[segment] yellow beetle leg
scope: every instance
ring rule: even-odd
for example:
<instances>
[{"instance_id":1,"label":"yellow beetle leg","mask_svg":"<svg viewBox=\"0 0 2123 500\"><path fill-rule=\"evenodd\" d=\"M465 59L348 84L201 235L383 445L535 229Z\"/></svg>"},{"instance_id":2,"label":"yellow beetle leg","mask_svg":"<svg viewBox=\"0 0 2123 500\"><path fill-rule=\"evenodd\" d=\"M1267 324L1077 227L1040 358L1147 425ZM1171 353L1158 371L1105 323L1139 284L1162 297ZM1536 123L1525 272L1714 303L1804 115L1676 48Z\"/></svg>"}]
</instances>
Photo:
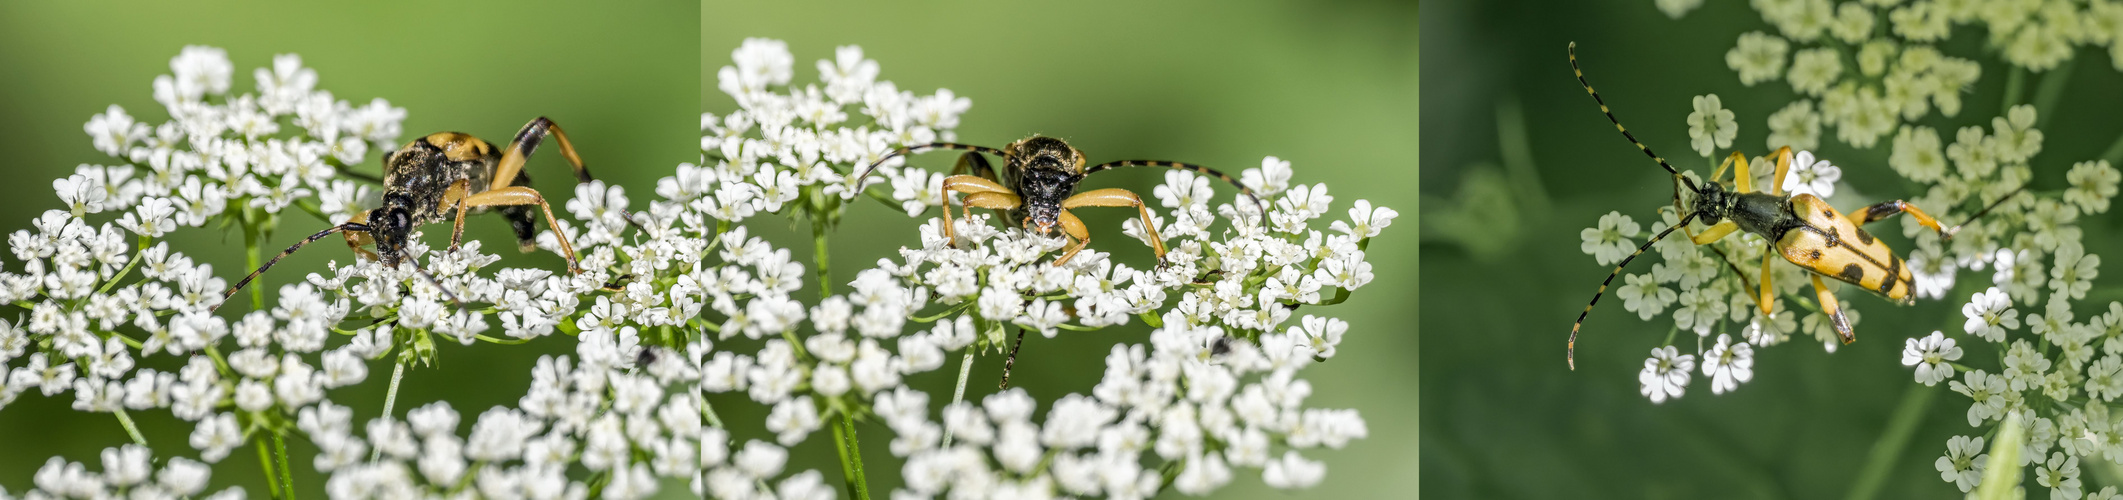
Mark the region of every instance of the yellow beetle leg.
<instances>
[{"instance_id":1,"label":"yellow beetle leg","mask_svg":"<svg viewBox=\"0 0 2123 500\"><path fill-rule=\"evenodd\" d=\"M1832 325L1843 344L1849 344L1855 342L1855 337L1847 318L1840 310L1840 305L1833 293L1829 290L1818 274L1811 275L1812 283L1823 311L1829 316Z\"/></svg>"},{"instance_id":2,"label":"yellow beetle leg","mask_svg":"<svg viewBox=\"0 0 2123 500\"><path fill-rule=\"evenodd\" d=\"M1788 146L1780 148L1774 155L1776 163L1774 175L1770 180L1771 184L1769 194L1782 196L1784 192L1782 186L1783 180L1789 172L1790 165L1793 160L1793 155Z\"/></svg>"},{"instance_id":3,"label":"yellow beetle leg","mask_svg":"<svg viewBox=\"0 0 2123 500\"><path fill-rule=\"evenodd\" d=\"M1737 230L1737 225L1730 220L1726 220L1714 225L1702 232L1694 234L1690 238L1692 242L1698 245L1702 245L1714 242Z\"/></svg>"},{"instance_id":4,"label":"yellow beetle leg","mask_svg":"<svg viewBox=\"0 0 2123 500\"><path fill-rule=\"evenodd\" d=\"M1760 272L1761 279L1757 304L1763 316L1767 317L1771 314L1775 298L1772 291L1771 261L1780 255L1773 246L1765 249Z\"/></svg>"},{"instance_id":5,"label":"yellow beetle leg","mask_svg":"<svg viewBox=\"0 0 2123 500\"><path fill-rule=\"evenodd\" d=\"M1735 150L1728 159L1734 166L1736 193L1742 193L1755 192L1749 167L1744 154Z\"/></svg>"}]
</instances>

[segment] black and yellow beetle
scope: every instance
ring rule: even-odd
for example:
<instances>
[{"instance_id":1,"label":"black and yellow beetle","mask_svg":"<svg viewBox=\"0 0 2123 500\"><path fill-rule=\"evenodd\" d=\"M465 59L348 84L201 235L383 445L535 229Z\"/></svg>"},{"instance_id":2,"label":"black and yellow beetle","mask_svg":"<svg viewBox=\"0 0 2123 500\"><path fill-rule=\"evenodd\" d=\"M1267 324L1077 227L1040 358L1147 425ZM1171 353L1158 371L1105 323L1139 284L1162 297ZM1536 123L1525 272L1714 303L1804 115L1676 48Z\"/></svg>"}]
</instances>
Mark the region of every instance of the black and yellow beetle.
<instances>
[{"instance_id":1,"label":"black and yellow beetle","mask_svg":"<svg viewBox=\"0 0 2123 500\"><path fill-rule=\"evenodd\" d=\"M593 180L563 130L543 115L526 124L506 147L498 148L472 135L456 132L440 132L423 136L384 156L382 207L353 214L352 219L300 240L237 282L226 294L224 302L272 266L305 245L341 232L350 248L359 255L393 267L410 258L406 248L415 226L454 218L450 249L456 250L462 239L465 216L470 212L497 208L511 224L523 252L537 248L532 206L542 212L572 273L582 273L576 254L542 194L529 187L529 175L522 171L527 159L550 134L581 183ZM363 248L371 244L377 247L374 253Z\"/></svg>"},{"instance_id":2,"label":"black and yellow beetle","mask_svg":"<svg viewBox=\"0 0 2123 500\"><path fill-rule=\"evenodd\" d=\"M1960 227L1945 228L1933 217L1903 200L1884 201L1845 215L1814 195L1803 193L1786 197L1780 187L1794 157L1789 147L1781 148L1773 155L1776 167L1767 193L1755 190L1745 155L1735 151L1701 187L1642 144L1621 125L1577 67L1574 41L1570 46L1570 61L1577 79L1621 134L1673 175L1696 196L1676 225L1659 233L1622 261L1610 274L1572 326L1566 359L1574 370L1574 342L1584 320L1614 278L1638 255L1678 228L1696 245L1710 244L1738 230L1759 235L1771 243L1762 260L1757 306L1765 316L1773 312L1774 298L1769 265L1778 256L1808 271L1818 302L1843 344L1856 341L1852 328L1822 276L1849 283L1902 305L1912 304L1914 283L1910 269L1888 246L1865 231L1862 225L1905 213L1948 240ZM1729 192L1717 181L1729 167L1735 172L1735 188ZM1978 218L2024 189L2023 185L1976 214ZM1685 229L1694 220L1712 225L1699 234Z\"/></svg>"}]
</instances>

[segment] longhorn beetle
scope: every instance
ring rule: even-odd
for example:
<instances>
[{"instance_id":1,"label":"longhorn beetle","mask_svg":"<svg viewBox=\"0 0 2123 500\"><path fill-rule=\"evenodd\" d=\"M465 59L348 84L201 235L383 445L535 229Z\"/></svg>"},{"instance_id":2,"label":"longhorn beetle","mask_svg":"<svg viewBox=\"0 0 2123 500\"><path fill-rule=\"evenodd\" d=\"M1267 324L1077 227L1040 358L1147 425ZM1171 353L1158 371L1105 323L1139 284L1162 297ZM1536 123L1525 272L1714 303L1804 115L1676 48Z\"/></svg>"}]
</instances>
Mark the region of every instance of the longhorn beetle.
<instances>
[{"instance_id":1,"label":"longhorn beetle","mask_svg":"<svg viewBox=\"0 0 2123 500\"><path fill-rule=\"evenodd\" d=\"M967 195L962 201L966 218L975 207L1009 211L1009 217L1020 221L1021 227L1051 236L1057 225L1065 237L1076 241L1053 265L1061 266L1089 244L1088 228L1068 210L1085 207L1137 207L1155 254L1161 263L1166 250L1150 220L1150 211L1135 192L1116 187L1076 193L1077 184L1090 174L1119 167L1146 166L1186 170L1217 177L1237 187L1260 208L1265 208L1251 190L1228 175L1200 165L1166 161L1132 160L1108 162L1086 168L1083 153L1059 139L1035 135L1000 149L944 142L900 148L867 167L856 183L890 158L937 149L964 150L951 175L943 181L940 192L945 204L943 212L945 237L955 246L954 230L948 205L950 192L957 191ZM981 154L1003 157L1005 168L998 173Z\"/></svg>"},{"instance_id":2,"label":"longhorn beetle","mask_svg":"<svg viewBox=\"0 0 2123 500\"><path fill-rule=\"evenodd\" d=\"M1572 326L1566 360L1574 370L1574 343L1584 320L1615 277L1636 257L1678 228L1696 245L1707 245L1739 230L1759 235L1770 243L1762 261L1757 306L1764 315L1770 314L1775 300L1769 266L1777 255L1807 271L1818 302L1843 344L1855 342L1854 332L1822 276L1853 284L1903 306L1912 303L1913 276L1904 261L1885 244L1862 229L1861 225L1905 213L1948 240L1962 227L1943 228L1937 219L1903 200L1884 201L1844 215L1816 196L1803 193L1786 197L1781 187L1793 157L1790 147L1782 147L1774 155L1776 167L1767 193L1755 190L1745 155L1735 150L1701 187L1680 173L1626 130L1582 74L1571 42L1570 62L1577 80L1624 137L1679 180L1696 197L1676 224L1652 237L1613 269ZM1969 219L1979 218L2025 189L2024 184ZM1735 173L1735 190L1729 191L1717 181L1729 166ZM1712 225L1699 234L1685 228L1694 220ZM1676 186L1675 203L1679 210L1681 193Z\"/></svg>"},{"instance_id":3,"label":"longhorn beetle","mask_svg":"<svg viewBox=\"0 0 2123 500\"><path fill-rule=\"evenodd\" d=\"M937 149L964 150L950 176L941 185L945 237L954 247L956 243L949 202L952 190L967 194L961 202L965 218L977 207L1009 212L1009 218L1019 220L1020 226L1050 236L1058 225L1064 237L1075 241L1052 265L1061 266L1087 246L1090 236L1087 227L1068 210L1083 207L1137 207L1153 251L1162 265L1166 249L1150 219L1151 213L1137 193L1121 188L1108 188L1076 193L1077 184L1090 174L1119 167L1146 166L1186 170L1217 177L1235 186L1261 210L1266 208L1252 190L1225 174L1200 165L1166 161L1130 160L1109 162L1087 167L1084 154L1060 139L1034 135L1000 149L953 143L937 142L897 149L865 168L855 185L890 158ZM1001 386L1008 388L1009 369L1024 338L1022 328L1006 360ZM982 153L1002 157L1006 167L999 172L989 165Z\"/></svg>"},{"instance_id":4,"label":"longhorn beetle","mask_svg":"<svg viewBox=\"0 0 2123 500\"><path fill-rule=\"evenodd\" d=\"M549 134L556 139L562 155L571 165L580 183L593 180L562 129L546 117L537 117L522 128L507 147L498 149L477 137L457 132L439 132L416 139L385 155L382 207L355 214L350 220L301 239L235 284L224 298L223 303L267 269L307 244L341 232L353 252L391 267L410 260L405 244L416 225L442 221L455 211L450 250L455 251L461 241L466 213L498 207L516 234L521 252L536 249L536 230L529 207L536 204L554 233L571 273L581 273L576 254L541 193L529 187L530 178L522 170L527 159ZM361 248L372 243L377 247L375 253Z\"/></svg>"}]
</instances>

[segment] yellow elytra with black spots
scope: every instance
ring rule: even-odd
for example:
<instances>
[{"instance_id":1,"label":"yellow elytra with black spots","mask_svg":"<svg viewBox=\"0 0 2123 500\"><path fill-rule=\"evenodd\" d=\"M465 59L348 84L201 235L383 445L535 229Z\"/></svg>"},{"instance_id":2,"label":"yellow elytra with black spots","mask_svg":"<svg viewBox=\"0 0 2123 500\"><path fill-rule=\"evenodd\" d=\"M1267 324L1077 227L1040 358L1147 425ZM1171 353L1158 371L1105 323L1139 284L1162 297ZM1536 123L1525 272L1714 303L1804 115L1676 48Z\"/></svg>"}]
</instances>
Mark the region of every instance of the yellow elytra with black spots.
<instances>
[{"instance_id":1,"label":"yellow elytra with black spots","mask_svg":"<svg viewBox=\"0 0 2123 500\"><path fill-rule=\"evenodd\" d=\"M1905 262L1884 243L1871 235L1824 201L1810 194L1799 194L1788 199L1791 210L1805 221L1806 229L1789 230L1776 240L1776 249L1787 260L1818 274L1851 284L1902 304L1914 303L1910 293L1914 285L1912 275Z\"/></svg>"},{"instance_id":2,"label":"yellow elytra with black spots","mask_svg":"<svg viewBox=\"0 0 2123 500\"><path fill-rule=\"evenodd\" d=\"M1745 155L1736 151L1699 187L1627 131L1578 68L1574 41L1570 46L1570 61L1575 77L1625 139L1655 161L1696 196L1691 207L1680 206L1681 187L1676 186L1675 207L1684 214L1678 223L1651 238L1615 267L1572 326L1566 358L1574 370L1574 344L1584 320L1610 284L1632 260L1678 228L1696 245L1707 245L1738 231L1756 234L1771 242L1762 259L1759 287L1746 283L1746 275L1715 247L1710 247L1747 287L1756 289L1756 304L1764 317L1773 313L1776 298L1769 268L1777 256L1809 271L1816 302L1844 344L1855 342L1855 334L1837 299L1820 277L1846 282L1902 305L1912 304L1913 277L1904 260L1893 253L1892 249L1862 229L1861 225L1905 213L1948 240L1960 227L1943 228L1934 217L1900 199L1872 205L1846 216L1812 194L1785 195L1780 182L1787 178L1794 155L1788 146L1773 154L1776 167L1766 193L1755 189ZM2024 185L1968 219L1975 220L2025 189ZM1729 167L1735 174L1730 192L1718 181ZM1690 223L1700 221L1711 226L1698 233L1688 229Z\"/></svg>"}]
</instances>

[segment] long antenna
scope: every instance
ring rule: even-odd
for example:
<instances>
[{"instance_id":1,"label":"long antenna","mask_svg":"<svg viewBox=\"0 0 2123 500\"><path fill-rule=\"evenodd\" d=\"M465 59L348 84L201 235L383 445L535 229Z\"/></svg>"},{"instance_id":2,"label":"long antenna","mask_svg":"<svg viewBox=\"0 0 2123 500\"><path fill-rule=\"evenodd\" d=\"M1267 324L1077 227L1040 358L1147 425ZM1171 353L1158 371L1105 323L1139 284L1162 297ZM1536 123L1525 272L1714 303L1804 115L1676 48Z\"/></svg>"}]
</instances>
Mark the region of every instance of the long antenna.
<instances>
[{"instance_id":1,"label":"long antenna","mask_svg":"<svg viewBox=\"0 0 2123 500\"><path fill-rule=\"evenodd\" d=\"M1945 231L1942 240L1949 240L1963 228L1963 226L1969 222L1979 220L1985 215L1997 208L2027 189L2030 183L2022 183L2022 185L1996 200L1972 216L1969 217L1960 224L1954 226Z\"/></svg>"},{"instance_id":2,"label":"long antenna","mask_svg":"<svg viewBox=\"0 0 2123 500\"><path fill-rule=\"evenodd\" d=\"M1574 345L1582 324L1589 313L1597 303L1613 280L1635 258L1643 253L1655 243L1681 227L1685 227L1697 216L1694 212L1680 219L1678 223L1661 232L1642 245L1633 253L1620 262L1601 285L1591 301L1581 313L1571 330L1566 357L1571 369L1575 370L1574 357Z\"/></svg>"},{"instance_id":3,"label":"long antenna","mask_svg":"<svg viewBox=\"0 0 2123 500\"><path fill-rule=\"evenodd\" d=\"M1660 156L1651 151L1647 146L1635 138L1619 121L1612 113L1604 101L1585 78L1575 55L1575 41L1569 43L1569 60L1574 73L1584 90L1598 103L1601 110L1614 124L1621 134L1670 173L1678 176L1680 173ZM1701 191L1695 183L1685 177L1681 177L1691 191Z\"/></svg>"},{"instance_id":4,"label":"long antenna","mask_svg":"<svg viewBox=\"0 0 2123 500\"><path fill-rule=\"evenodd\" d=\"M895 157L906 156L934 149L948 149L974 151L1000 157L1006 155L1001 149L955 143L936 142L926 144L899 148L877 160L863 169L855 184L859 188L870 173L874 172L879 165Z\"/></svg>"},{"instance_id":5,"label":"long antenna","mask_svg":"<svg viewBox=\"0 0 2123 500\"><path fill-rule=\"evenodd\" d=\"M1083 174L1087 175L1100 171L1123 167L1144 166L1168 168L1194 172L1218 178L1238 188L1240 192L1250 199L1256 207L1265 213L1267 207L1255 194L1253 190L1228 175L1216 170L1200 165L1169 161L1143 160L1127 160L1110 162L1093 166L1086 169Z\"/></svg>"},{"instance_id":6,"label":"long antenna","mask_svg":"<svg viewBox=\"0 0 2123 500\"><path fill-rule=\"evenodd\" d=\"M365 224L351 222L347 222L316 233L292 245L237 282L226 294L221 302L210 308L210 313L223 305L239 291L253 280L282 259L290 255L309 243L319 240L338 232L345 231L368 232L371 228Z\"/></svg>"}]
</instances>

